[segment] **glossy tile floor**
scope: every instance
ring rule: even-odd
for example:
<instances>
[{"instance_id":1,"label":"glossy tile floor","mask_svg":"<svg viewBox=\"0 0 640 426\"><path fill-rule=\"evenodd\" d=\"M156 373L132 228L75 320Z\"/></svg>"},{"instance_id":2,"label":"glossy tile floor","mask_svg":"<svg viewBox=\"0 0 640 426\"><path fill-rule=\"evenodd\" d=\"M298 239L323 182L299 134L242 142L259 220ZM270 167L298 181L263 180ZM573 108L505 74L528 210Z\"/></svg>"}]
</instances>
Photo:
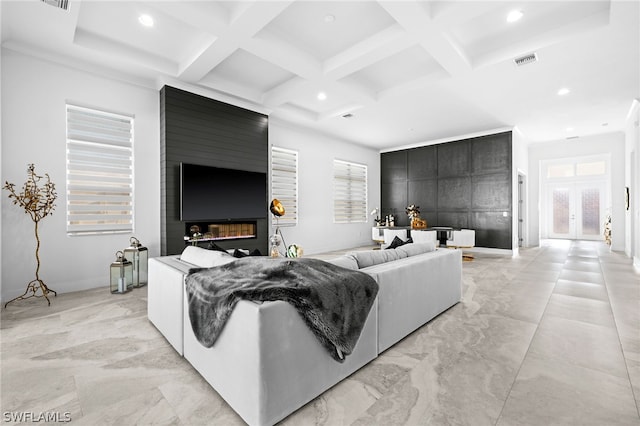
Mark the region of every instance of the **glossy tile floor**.
<instances>
[{"instance_id":1,"label":"glossy tile floor","mask_svg":"<svg viewBox=\"0 0 640 426\"><path fill-rule=\"evenodd\" d=\"M478 253L474 262L464 262L464 300L381 355L377 359L284 420L283 425L640 425L640 277L627 257L610 251L602 242L548 241L538 248L526 249L516 258ZM1 409L4 423L10 413L68 413L74 425L174 424L179 425L240 425L244 423L173 349L146 319L146 290L141 288L122 296L110 295L105 288L57 296L48 308L43 300L16 301L1 312Z\"/></svg>"}]
</instances>

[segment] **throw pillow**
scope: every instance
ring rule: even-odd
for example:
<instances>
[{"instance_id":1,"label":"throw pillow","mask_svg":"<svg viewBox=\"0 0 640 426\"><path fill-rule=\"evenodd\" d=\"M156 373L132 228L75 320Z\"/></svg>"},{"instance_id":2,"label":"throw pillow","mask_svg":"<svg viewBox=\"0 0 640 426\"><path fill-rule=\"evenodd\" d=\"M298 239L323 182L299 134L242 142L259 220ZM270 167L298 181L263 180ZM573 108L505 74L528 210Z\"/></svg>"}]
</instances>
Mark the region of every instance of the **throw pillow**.
<instances>
[{"instance_id":1,"label":"throw pillow","mask_svg":"<svg viewBox=\"0 0 640 426\"><path fill-rule=\"evenodd\" d=\"M232 256L225 252L221 252L213 250L209 250L195 246L186 246L180 257L181 261L187 262L200 267L210 267L223 265L235 260Z\"/></svg>"},{"instance_id":2,"label":"throw pillow","mask_svg":"<svg viewBox=\"0 0 640 426\"><path fill-rule=\"evenodd\" d=\"M405 242L397 236L395 236L391 243L386 249L394 249L401 246L405 244Z\"/></svg>"},{"instance_id":3,"label":"throw pillow","mask_svg":"<svg viewBox=\"0 0 640 426\"><path fill-rule=\"evenodd\" d=\"M217 251L226 252L226 249L223 248L216 244L216 243L212 241L211 240L206 248L209 250L212 250Z\"/></svg>"},{"instance_id":4,"label":"throw pillow","mask_svg":"<svg viewBox=\"0 0 640 426\"><path fill-rule=\"evenodd\" d=\"M235 249L233 252L233 257L238 258L249 256L249 254L239 249Z\"/></svg>"},{"instance_id":5,"label":"throw pillow","mask_svg":"<svg viewBox=\"0 0 640 426\"><path fill-rule=\"evenodd\" d=\"M359 269L366 268L375 265L388 262L399 259L401 257L396 250L365 250L361 251L354 251L347 254L353 257L356 261Z\"/></svg>"},{"instance_id":6,"label":"throw pillow","mask_svg":"<svg viewBox=\"0 0 640 426\"><path fill-rule=\"evenodd\" d=\"M262 256L262 255L259 249L253 249L255 250L251 251L249 255L252 256Z\"/></svg>"},{"instance_id":7,"label":"throw pillow","mask_svg":"<svg viewBox=\"0 0 640 426\"><path fill-rule=\"evenodd\" d=\"M327 260L327 262L341 267L354 270L358 270L358 263L356 259L351 255L344 255L333 259Z\"/></svg>"},{"instance_id":8,"label":"throw pillow","mask_svg":"<svg viewBox=\"0 0 640 426\"><path fill-rule=\"evenodd\" d=\"M431 242L426 242L424 243L417 243L403 246L398 248L397 251L405 253L408 257L428 252L435 251L435 243Z\"/></svg>"}]
</instances>

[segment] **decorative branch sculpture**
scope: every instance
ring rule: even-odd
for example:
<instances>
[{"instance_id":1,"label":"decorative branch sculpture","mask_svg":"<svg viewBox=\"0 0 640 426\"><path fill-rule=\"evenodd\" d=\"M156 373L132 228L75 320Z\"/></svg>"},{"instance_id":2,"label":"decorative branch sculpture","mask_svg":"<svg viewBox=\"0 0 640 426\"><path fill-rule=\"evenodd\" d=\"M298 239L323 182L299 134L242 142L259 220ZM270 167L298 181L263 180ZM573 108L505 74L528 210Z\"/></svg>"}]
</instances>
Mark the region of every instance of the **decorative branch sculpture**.
<instances>
[{"instance_id":1,"label":"decorative branch sculpture","mask_svg":"<svg viewBox=\"0 0 640 426\"><path fill-rule=\"evenodd\" d=\"M18 300L26 299L32 297L45 297L50 306L48 294L50 292L57 296L56 292L48 288L46 284L41 280L39 275L40 265L39 248L40 250L40 241L38 231L39 222L48 215L51 215L55 207L54 203L57 197L55 189L55 184L51 182L48 173L41 177L35 173L35 168L34 164L29 164L27 171L28 175L27 179L22 188L21 192L17 194L14 183L5 182L3 189L10 191L9 198L13 200L13 204L22 207L34 222L35 228L36 248L35 253L37 264L35 273L36 278L30 282L28 284L24 294L9 301L5 304L5 309L9 303ZM40 181L46 177L46 182L39 186ZM42 294L38 295L39 290Z\"/></svg>"}]
</instances>

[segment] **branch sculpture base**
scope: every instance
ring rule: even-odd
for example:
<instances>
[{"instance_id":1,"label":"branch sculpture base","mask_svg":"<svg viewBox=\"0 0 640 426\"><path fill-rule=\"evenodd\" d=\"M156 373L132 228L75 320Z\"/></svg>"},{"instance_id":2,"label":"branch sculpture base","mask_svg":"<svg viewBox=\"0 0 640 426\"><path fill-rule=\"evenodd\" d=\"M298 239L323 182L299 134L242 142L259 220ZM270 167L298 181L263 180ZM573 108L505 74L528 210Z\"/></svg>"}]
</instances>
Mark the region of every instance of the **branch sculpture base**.
<instances>
[{"instance_id":1,"label":"branch sculpture base","mask_svg":"<svg viewBox=\"0 0 640 426\"><path fill-rule=\"evenodd\" d=\"M27 287L23 295L17 297L9 301L5 305L5 309L9 303L19 300L27 299L33 297L44 297L47 301L50 307L50 300L48 296L49 293L53 293L57 298L57 292L51 289L49 289L43 281L39 279L35 279L28 283ZM39 291L43 294L38 294Z\"/></svg>"},{"instance_id":2,"label":"branch sculpture base","mask_svg":"<svg viewBox=\"0 0 640 426\"><path fill-rule=\"evenodd\" d=\"M51 214L55 208L55 202L57 195L55 188L55 184L51 182L48 173L41 177L35 173L35 168L34 164L29 164L27 172L28 178L24 184L21 192L16 192L14 184L6 182L3 188L10 192L9 198L12 199L14 204L22 208L30 217L34 223L34 233L36 241L36 247L35 251L36 263L35 279L28 283L27 287L24 294L9 301L5 304L5 309L9 303L18 300L27 299L33 297L44 297L50 307L50 302L48 294L50 292L57 296L56 292L49 289L39 277L40 263L39 251L40 247L40 241L38 231L39 223L42 219ZM46 180L42 186L38 184L46 176ZM42 293L40 296L38 292Z\"/></svg>"}]
</instances>

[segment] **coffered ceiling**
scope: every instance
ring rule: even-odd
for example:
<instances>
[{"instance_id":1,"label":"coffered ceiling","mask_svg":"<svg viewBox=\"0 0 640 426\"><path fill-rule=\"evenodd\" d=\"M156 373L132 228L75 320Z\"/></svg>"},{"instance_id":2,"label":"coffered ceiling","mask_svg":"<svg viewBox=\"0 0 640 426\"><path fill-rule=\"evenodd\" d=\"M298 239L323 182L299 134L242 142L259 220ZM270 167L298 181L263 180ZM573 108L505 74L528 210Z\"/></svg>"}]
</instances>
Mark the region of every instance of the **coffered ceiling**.
<instances>
[{"instance_id":1,"label":"coffered ceiling","mask_svg":"<svg viewBox=\"0 0 640 426\"><path fill-rule=\"evenodd\" d=\"M638 1L373 1L117 1L69 0L67 11L52 5L57 0L2 0L2 42L4 47L158 89L167 84L266 113L272 118L288 121L380 150L459 135L515 126L533 142L622 130L626 115L634 98L640 98L640 6ZM534 53L537 61L518 67L513 59ZM522 11L522 19L509 23L506 18L511 11ZM154 19L151 27L143 26L138 20L143 13ZM569 88L569 94L557 95L560 88Z\"/></svg>"}]
</instances>

